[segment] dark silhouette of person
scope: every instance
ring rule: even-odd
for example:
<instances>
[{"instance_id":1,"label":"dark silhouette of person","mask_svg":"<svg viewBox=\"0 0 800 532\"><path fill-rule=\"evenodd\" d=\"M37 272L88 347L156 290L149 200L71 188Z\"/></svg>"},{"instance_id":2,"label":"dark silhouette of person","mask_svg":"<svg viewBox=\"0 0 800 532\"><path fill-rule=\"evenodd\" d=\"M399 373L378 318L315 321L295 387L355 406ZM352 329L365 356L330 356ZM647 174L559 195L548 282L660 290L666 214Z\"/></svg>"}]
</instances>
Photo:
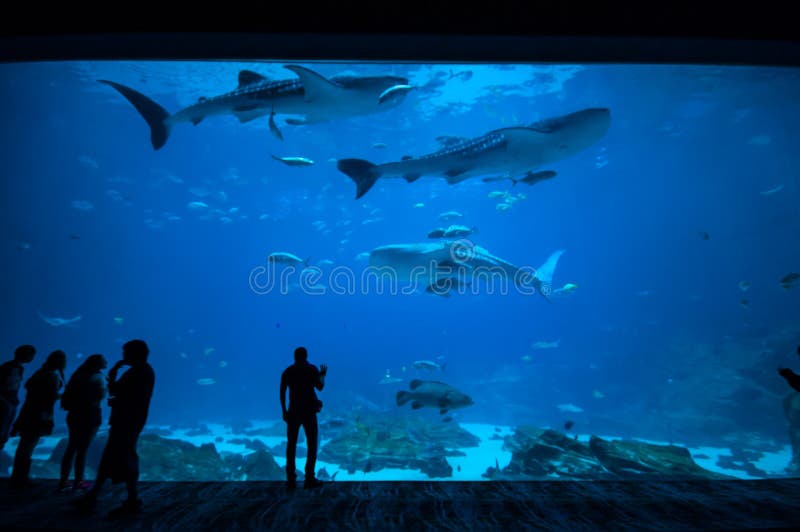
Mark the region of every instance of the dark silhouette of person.
<instances>
[{"instance_id":1,"label":"dark silhouette of person","mask_svg":"<svg viewBox=\"0 0 800 532\"><path fill-rule=\"evenodd\" d=\"M103 452L95 482L90 491L85 496L75 502L80 510L87 512L94 510L100 492L106 480L111 479L112 483L126 482L128 499L121 506L108 513L112 517L127 514L137 513L141 510L142 502L138 497L139 460L136 448L139 436L146 423L151 398L155 382L155 374L148 362L149 348L143 340L131 340L123 345L123 359L115 364L110 370L107 378L108 384L109 404L111 408L109 437ZM117 373L125 365L131 367L117 380Z\"/></svg>"},{"instance_id":2,"label":"dark silhouette of person","mask_svg":"<svg viewBox=\"0 0 800 532\"><path fill-rule=\"evenodd\" d=\"M794 390L800 392L800 376L788 368L779 368L778 372L787 382ZM797 349L797 354L800 355L800 345Z\"/></svg>"},{"instance_id":3,"label":"dark silhouette of person","mask_svg":"<svg viewBox=\"0 0 800 532\"><path fill-rule=\"evenodd\" d=\"M107 361L102 354L93 354L74 372L65 388L61 398L61 405L68 413L66 419L69 431L68 443L61 464L59 491L69 489L69 474L74 461L75 477L71 488L84 490L89 488L91 484L83 479L87 451L101 424L101 401L106 397L106 384L102 370L107 367Z\"/></svg>"},{"instance_id":4,"label":"dark silhouette of person","mask_svg":"<svg viewBox=\"0 0 800 532\"><path fill-rule=\"evenodd\" d=\"M302 426L306 437L308 450L306 461L304 488L318 488L323 484L315 476L315 468L318 444L318 430L317 413L322 409L322 403L316 396L315 389L323 390L328 367L323 363L320 369L308 362L306 347L297 347L294 352L295 363L284 370L281 377L280 390L280 401L282 409L282 416L287 425L286 473L288 489L296 488L296 479L295 456L300 427ZM289 408L286 407L286 393L289 388Z\"/></svg>"},{"instance_id":5,"label":"dark silhouette of person","mask_svg":"<svg viewBox=\"0 0 800 532\"><path fill-rule=\"evenodd\" d=\"M9 437L10 430L16 415L19 402L18 392L23 380L24 370L24 364L30 363L34 358L36 351L32 345L21 345L15 349L14 359L0 365L0 451L2 451Z\"/></svg>"},{"instance_id":6,"label":"dark silhouette of person","mask_svg":"<svg viewBox=\"0 0 800 532\"><path fill-rule=\"evenodd\" d=\"M59 392L63 386L64 377L63 372L66 367L66 354L59 349L50 354L40 369L36 371L26 383L25 387L27 392L25 401L11 431L12 436L20 435L20 439L15 455L10 485L16 487L22 487L28 484L33 452L41 437L52 434L54 426L54 406L59 397Z\"/></svg>"}]
</instances>

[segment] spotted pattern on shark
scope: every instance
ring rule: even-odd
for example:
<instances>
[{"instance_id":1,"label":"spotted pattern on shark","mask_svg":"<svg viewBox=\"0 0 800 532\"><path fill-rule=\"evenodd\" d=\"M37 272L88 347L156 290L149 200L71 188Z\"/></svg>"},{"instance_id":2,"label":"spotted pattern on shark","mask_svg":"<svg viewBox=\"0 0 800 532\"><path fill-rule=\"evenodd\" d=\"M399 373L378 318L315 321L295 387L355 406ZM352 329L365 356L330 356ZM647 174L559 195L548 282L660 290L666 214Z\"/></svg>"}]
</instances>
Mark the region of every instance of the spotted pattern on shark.
<instances>
[{"instance_id":1,"label":"spotted pattern on shark","mask_svg":"<svg viewBox=\"0 0 800 532\"><path fill-rule=\"evenodd\" d=\"M485 154L489 151L504 148L507 143L507 138L501 133L494 132L472 139L466 139L450 144L442 150L417 158L420 160L428 160L448 156L457 153L466 158Z\"/></svg>"},{"instance_id":2,"label":"spotted pattern on shark","mask_svg":"<svg viewBox=\"0 0 800 532\"><path fill-rule=\"evenodd\" d=\"M303 95L303 86L301 81L296 79L285 79L287 80L265 81L246 85L228 93L202 99L188 108L190 109L204 103L226 100L233 96L246 96L255 100L261 100L289 95Z\"/></svg>"}]
</instances>

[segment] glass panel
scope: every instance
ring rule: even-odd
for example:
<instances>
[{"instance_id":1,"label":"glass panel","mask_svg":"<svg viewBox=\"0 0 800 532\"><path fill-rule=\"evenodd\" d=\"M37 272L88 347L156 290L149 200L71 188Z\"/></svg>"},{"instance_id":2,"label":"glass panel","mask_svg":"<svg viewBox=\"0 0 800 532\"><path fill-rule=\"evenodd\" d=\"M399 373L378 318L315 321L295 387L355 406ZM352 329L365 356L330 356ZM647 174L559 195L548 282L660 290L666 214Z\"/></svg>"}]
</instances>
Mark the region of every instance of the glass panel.
<instances>
[{"instance_id":1,"label":"glass panel","mask_svg":"<svg viewBox=\"0 0 800 532\"><path fill-rule=\"evenodd\" d=\"M0 331L7 360L18 344L33 343L39 352L25 370L23 384L56 348L67 352L66 379L93 353L103 353L112 367L128 339L145 339L156 378L147 424L139 443L142 479L209 480L284 479L287 435L278 399L280 382L297 346L307 346L309 363L330 366L320 398L318 477L351 480L605 479L664 475L749 478L797 475L800 397L776 370L799 367L800 319L800 163L796 147L800 132L800 71L790 68L618 64L417 64L413 63L67 61L0 65L0 124L3 316ZM34 476L57 477L67 434L66 413L57 402L53 429L34 449ZM87 478L93 479L111 410L102 400L102 427L89 451ZM290 421L317 407L309 390L290 401ZM302 472L308 447L301 430L297 467ZM12 436L4 450L13 455L19 439Z\"/></svg>"}]
</instances>

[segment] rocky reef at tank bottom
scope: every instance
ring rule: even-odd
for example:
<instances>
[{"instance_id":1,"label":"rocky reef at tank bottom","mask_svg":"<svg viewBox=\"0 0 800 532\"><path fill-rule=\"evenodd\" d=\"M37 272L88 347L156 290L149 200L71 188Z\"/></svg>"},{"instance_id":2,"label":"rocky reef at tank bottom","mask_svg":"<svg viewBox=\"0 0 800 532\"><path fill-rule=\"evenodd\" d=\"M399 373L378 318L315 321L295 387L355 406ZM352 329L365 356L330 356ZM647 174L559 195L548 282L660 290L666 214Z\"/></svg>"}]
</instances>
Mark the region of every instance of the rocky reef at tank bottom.
<instances>
[{"instance_id":1,"label":"rocky reef at tank bottom","mask_svg":"<svg viewBox=\"0 0 800 532\"><path fill-rule=\"evenodd\" d=\"M766 478L796 474L800 463L798 449L788 445L773 452L763 449L694 447L635 439L624 439L530 426L510 427L468 423L440 423L408 415L394 416L373 412L355 412L348 416L320 418L321 438L317 474L323 480L590 480L681 478L685 479ZM237 423L148 426L139 441L141 479L147 481L232 481L285 479L285 424L278 421L242 421ZM36 478L58 478L60 461L67 443L65 434L43 438L35 453L31 475ZM800 394L789 394L784 402L793 442L800 442ZM87 459L87 478L93 478L108 434L104 429L91 445ZM298 475L302 471L307 451L302 430L298 447ZM4 452L0 457L0 473L8 476L12 458ZM17 439L11 439L6 450L13 454Z\"/></svg>"}]
</instances>

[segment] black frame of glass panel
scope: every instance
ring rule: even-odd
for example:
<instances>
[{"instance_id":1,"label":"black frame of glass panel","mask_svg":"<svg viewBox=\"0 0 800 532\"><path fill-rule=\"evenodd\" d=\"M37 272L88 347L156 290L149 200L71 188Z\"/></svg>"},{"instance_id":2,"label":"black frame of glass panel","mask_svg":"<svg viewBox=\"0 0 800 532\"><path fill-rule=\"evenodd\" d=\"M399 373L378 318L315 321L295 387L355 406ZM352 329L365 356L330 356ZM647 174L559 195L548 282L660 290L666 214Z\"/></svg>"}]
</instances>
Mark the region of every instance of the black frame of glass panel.
<instances>
[{"instance_id":1,"label":"black frame of glass panel","mask_svg":"<svg viewBox=\"0 0 800 532\"><path fill-rule=\"evenodd\" d=\"M9 35L0 37L0 62L76 60L149 60L334 61L359 62L382 61L392 62L557 63L618 63L800 66L800 42L789 40L755 40L685 37L585 36L565 36L424 34L352 33L176 33L120 33Z\"/></svg>"}]
</instances>

